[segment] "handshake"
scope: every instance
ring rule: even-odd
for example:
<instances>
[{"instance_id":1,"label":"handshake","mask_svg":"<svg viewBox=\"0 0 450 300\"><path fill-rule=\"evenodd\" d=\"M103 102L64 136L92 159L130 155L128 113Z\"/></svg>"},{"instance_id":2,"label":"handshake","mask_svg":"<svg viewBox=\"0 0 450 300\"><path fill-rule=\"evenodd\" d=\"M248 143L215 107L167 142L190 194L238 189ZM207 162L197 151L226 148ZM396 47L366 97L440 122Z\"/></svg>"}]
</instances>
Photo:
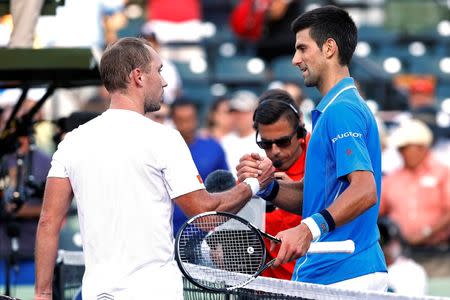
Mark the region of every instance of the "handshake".
<instances>
[{"instance_id":1,"label":"handshake","mask_svg":"<svg viewBox=\"0 0 450 300\"><path fill-rule=\"evenodd\" d=\"M270 159L266 157L262 157L257 153L253 153L251 154L247 154L241 157L240 161L236 168L239 182L243 182L249 185L252 191L253 195L257 194L259 196L266 199L266 194L273 190L273 185L275 185L275 175L275 170Z\"/></svg>"}]
</instances>

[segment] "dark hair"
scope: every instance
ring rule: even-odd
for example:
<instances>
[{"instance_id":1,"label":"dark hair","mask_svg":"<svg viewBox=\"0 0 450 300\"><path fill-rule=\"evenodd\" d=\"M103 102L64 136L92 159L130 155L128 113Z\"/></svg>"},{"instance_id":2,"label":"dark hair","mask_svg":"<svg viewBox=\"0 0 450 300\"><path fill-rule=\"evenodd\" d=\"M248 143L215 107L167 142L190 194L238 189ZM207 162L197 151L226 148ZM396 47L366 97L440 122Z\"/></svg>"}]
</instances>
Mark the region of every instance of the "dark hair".
<instances>
[{"instance_id":1,"label":"dark hair","mask_svg":"<svg viewBox=\"0 0 450 300\"><path fill-rule=\"evenodd\" d=\"M357 29L355 23L346 11L337 7L329 5L309 11L301 15L294 20L291 25L291 29L295 34L299 31L310 28L310 36L315 41L320 49L329 37L335 40L339 50L339 61L341 65L349 65L357 43Z\"/></svg>"},{"instance_id":2,"label":"dark hair","mask_svg":"<svg viewBox=\"0 0 450 300\"><path fill-rule=\"evenodd\" d=\"M259 98L259 104L255 111L253 119L254 123L253 126L256 130L259 124L269 125L278 121L282 116L286 118L292 127L292 129L298 128L299 124L299 111L295 103L290 94L283 90L279 89L272 89L263 93Z\"/></svg>"},{"instance_id":3,"label":"dark hair","mask_svg":"<svg viewBox=\"0 0 450 300\"><path fill-rule=\"evenodd\" d=\"M100 62L100 75L103 83L106 89L109 92L120 90L125 90L129 81L129 75L131 71L137 68L142 68L144 71L149 72L149 66L151 59L150 53L147 47L151 47L150 43L144 39L131 37L127 37L118 40L118 41L108 46L103 55Z\"/></svg>"},{"instance_id":4,"label":"dark hair","mask_svg":"<svg viewBox=\"0 0 450 300\"><path fill-rule=\"evenodd\" d=\"M185 97L180 97L176 99L175 100L170 106L170 116L172 117L174 113L175 110L180 107L190 106L194 108L197 113L198 109L197 105L194 101L189 98Z\"/></svg>"}]
</instances>

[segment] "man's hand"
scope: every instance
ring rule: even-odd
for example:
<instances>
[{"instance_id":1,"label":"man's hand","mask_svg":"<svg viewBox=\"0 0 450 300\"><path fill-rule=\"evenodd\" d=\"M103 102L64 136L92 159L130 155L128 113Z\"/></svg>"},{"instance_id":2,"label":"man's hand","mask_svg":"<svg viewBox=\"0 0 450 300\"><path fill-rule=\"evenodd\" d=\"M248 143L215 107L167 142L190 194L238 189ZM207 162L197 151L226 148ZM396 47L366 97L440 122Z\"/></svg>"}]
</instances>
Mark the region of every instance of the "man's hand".
<instances>
[{"instance_id":1,"label":"man's hand","mask_svg":"<svg viewBox=\"0 0 450 300\"><path fill-rule=\"evenodd\" d=\"M305 224L301 223L301 224L297 226L284 231L279 232L275 237L281 240L281 246L275 261L273 265L274 268L280 265L301 257L305 255L309 248L312 240L312 235L310 230ZM275 248L276 244L273 242L271 242L271 252Z\"/></svg>"},{"instance_id":2,"label":"man's hand","mask_svg":"<svg viewBox=\"0 0 450 300\"><path fill-rule=\"evenodd\" d=\"M241 157L240 162L236 168L237 172L238 179L241 183L247 178L258 178L259 183L261 188L263 188L274 179L274 173L275 169L272 164L272 162L269 158L265 157L261 157L258 153L251 153L253 154L248 154Z\"/></svg>"}]
</instances>

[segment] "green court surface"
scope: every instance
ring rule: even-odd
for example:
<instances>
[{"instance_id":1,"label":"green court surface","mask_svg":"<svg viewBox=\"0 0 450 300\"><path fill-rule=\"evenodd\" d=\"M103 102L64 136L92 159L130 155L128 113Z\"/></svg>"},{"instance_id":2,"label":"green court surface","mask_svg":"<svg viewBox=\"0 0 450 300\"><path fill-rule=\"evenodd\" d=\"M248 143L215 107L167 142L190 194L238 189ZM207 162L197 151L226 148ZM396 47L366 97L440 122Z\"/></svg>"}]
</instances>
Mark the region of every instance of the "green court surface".
<instances>
[{"instance_id":1,"label":"green court surface","mask_svg":"<svg viewBox=\"0 0 450 300\"><path fill-rule=\"evenodd\" d=\"M11 286L11 296L14 297L18 298L22 300L33 300L34 294L34 286L32 285L19 285L15 286ZM3 285L0 285L0 294L4 294L5 290Z\"/></svg>"},{"instance_id":2,"label":"green court surface","mask_svg":"<svg viewBox=\"0 0 450 300\"><path fill-rule=\"evenodd\" d=\"M450 277L435 277L429 279L429 288L428 286L429 295L436 296L441 296L450 297Z\"/></svg>"}]
</instances>

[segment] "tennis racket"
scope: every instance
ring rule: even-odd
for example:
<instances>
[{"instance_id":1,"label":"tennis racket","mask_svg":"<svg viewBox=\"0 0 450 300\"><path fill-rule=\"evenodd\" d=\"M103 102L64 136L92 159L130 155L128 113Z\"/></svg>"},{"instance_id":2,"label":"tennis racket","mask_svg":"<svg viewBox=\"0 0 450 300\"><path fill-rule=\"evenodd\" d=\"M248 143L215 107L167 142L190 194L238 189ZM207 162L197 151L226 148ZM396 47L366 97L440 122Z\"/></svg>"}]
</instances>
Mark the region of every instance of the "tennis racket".
<instances>
[{"instance_id":1,"label":"tennis racket","mask_svg":"<svg viewBox=\"0 0 450 300\"><path fill-rule=\"evenodd\" d=\"M263 238L269 239L276 242L282 241L262 231L241 217L229 213L219 212L206 212L193 217L183 224L176 237L175 246L175 257L181 271L188 280L198 287L212 291L225 292L245 286L253 280L274 263L275 259L266 263L266 256L267 250ZM337 242L320 242L312 243L307 253L353 253L355 247L352 240Z\"/></svg>"}]
</instances>

